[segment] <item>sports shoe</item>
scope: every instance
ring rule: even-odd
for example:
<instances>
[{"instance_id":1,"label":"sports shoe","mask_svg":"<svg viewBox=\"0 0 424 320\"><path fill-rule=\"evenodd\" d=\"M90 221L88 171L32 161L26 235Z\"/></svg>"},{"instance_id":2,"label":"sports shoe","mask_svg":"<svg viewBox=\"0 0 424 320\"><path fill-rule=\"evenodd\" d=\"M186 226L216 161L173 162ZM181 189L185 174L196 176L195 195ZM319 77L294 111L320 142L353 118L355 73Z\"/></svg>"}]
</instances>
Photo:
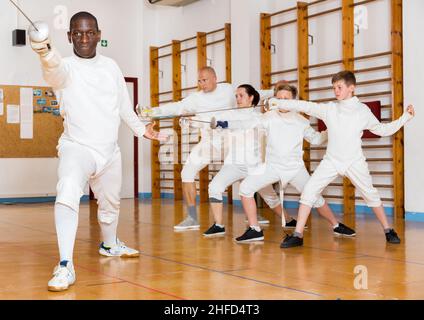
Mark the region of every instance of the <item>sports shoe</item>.
<instances>
[{"instance_id":1,"label":"sports shoe","mask_svg":"<svg viewBox=\"0 0 424 320\"><path fill-rule=\"evenodd\" d=\"M249 227L242 236L235 238L235 241L238 242L245 242L260 241L264 240L264 237L262 229L260 232L259 232L254 229L250 227Z\"/></svg>"},{"instance_id":2,"label":"sports shoe","mask_svg":"<svg viewBox=\"0 0 424 320\"><path fill-rule=\"evenodd\" d=\"M207 237L211 237L215 236L224 235L225 233L225 227L220 227L215 224L213 224L208 230L203 233L203 236Z\"/></svg>"},{"instance_id":3,"label":"sports shoe","mask_svg":"<svg viewBox=\"0 0 424 320\"><path fill-rule=\"evenodd\" d=\"M266 218L262 216L262 215L258 213L257 216L257 220L259 224L268 224L271 222ZM245 219L245 223L248 223L248 221L249 220Z\"/></svg>"},{"instance_id":4,"label":"sports shoe","mask_svg":"<svg viewBox=\"0 0 424 320\"><path fill-rule=\"evenodd\" d=\"M288 248L300 246L303 246L303 239L293 235L287 235L280 245L280 248Z\"/></svg>"},{"instance_id":5,"label":"sports shoe","mask_svg":"<svg viewBox=\"0 0 424 320\"><path fill-rule=\"evenodd\" d=\"M197 220L194 220L191 216L187 216L182 222L175 226L174 225L174 230L178 231L185 230L198 230L200 226Z\"/></svg>"},{"instance_id":6,"label":"sports shoe","mask_svg":"<svg viewBox=\"0 0 424 320\"><path fill-rule=\"evenodd\" d=\"M114 257L131 258L138 257L140 252L136 250L128 247L122 242L118 239L117 240L117 244L113 245L115 246L109 247L105 246L103 241L100 245L99 252L102 256Z\"/></svg>"},{"instance_id":7,"label":"sports shoe","mask_svg":"<svg viewBox=\"0 0 424 320\"><path fill-rule=\"evenodd\" d=\"M333 230L334 234L341 236L348 237L354 237L356 234L354 230L341 223L339 223L338 227L334 228Z\"/></svg>"},{"instance_id":8,"label":"sports shoe","mask_svg":"<svg viewBox=\"0 0 424 320\"><path fill-rule=\"evenodd\" d=\"M297 224L297 220L296 219L292 219L290 222L286 223L286 225L282 228L291 229L295 229ZM304 229L308 229L308 226L306 225L305 224Z\"/></svg>"},{"instance_id":9,"label":"sports shoe","mask_svg":"<svg viewBox=\"0 0 424 320\"><path fill-rule=\"evenodd\" d=\"M400 244L401 241L394 229L390 229L388 233L385 233L386 238L387 242L394 244Z\"/></svg>"},{"instance_id":10,"label":"sports shoe","mask_svg":"<svg viewBox=\"0 0 424 320\"><path fill-rule=\"evenodd\" d=\"M76 279L75 271L72 263L68 261L64 263L59 263L54 269L53 273L53 277L48 283L48 291L59 292L67 290L69 287L75 283Z\"/></svg>"}]
</instances>

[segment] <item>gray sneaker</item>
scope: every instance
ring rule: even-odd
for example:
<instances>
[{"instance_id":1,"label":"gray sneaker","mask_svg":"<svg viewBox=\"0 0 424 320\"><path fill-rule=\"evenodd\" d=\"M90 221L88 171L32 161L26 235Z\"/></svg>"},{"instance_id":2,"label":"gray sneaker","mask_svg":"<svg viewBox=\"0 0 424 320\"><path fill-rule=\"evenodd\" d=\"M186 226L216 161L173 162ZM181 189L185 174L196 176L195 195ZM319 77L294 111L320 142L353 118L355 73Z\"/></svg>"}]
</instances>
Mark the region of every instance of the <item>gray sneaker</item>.
<instances>
[{"instance_id":1,"label":"gray sneaker","mask_svg":"<svg viewBox=\"0 0 424 320\"><path fill-rule=\"evenodd\" d=\"M197 220L194 220L192 217L188 216L182 221L182 222L175 226L174 225L174 229L175 231L194 230L198 230L200 226Z\"/></svg>"},{"instance_id":2,"label":"gray sneaker","mask_svg":"<svg viewBox=\"0 0 424 320\"><path fill-rule=\"evenodd\" d=\"M266 218L264 217L260 214L258 214L257 219L258 219L258 223L261 224L268 224L271 222Z\"/></svg>"},{"instance_id":3,"label":"gray sneaker","mask_svg":"<svg viewBox=\"0 0 424 320\"><path fill-rule=\"evenodd\" d=\"M257 216L257 220L259 224L268 224L271 222L266 218L262 216L262 215L258 213ZM249 220L245 219L245 223L248 223L248 221Z\"/></svg>"}]
</instances>

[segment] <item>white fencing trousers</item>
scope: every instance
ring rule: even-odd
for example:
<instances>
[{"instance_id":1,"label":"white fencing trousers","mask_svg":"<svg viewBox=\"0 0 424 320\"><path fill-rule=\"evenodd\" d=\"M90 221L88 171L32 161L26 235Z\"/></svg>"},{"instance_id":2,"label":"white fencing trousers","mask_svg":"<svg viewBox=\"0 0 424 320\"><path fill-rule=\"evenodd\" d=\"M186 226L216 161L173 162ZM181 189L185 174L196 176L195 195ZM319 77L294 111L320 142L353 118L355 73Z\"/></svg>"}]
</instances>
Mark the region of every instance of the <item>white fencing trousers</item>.
<instances>
[{"instance_id":1,"label":"white fencing trousers","mask_svg":"<svg viewBox=\"0 0 424 320\"><path fill-rule=\"evenodd\" d=\"M284 188L289 182L298 192L302 193L310 178L309 174L305 167L303 166L295 170L285 171L279 170L275 166L266 165L265 172L261 175L252 175L246 178L241 184L239 194L245 197L253 197L254 193L265 186L278 182L281 182L280 191L280 201L283 201ZM320 196L313 203L313 207L318 208L322 207L325 203L324 197Z\"/></svg>"},{"instance_id":2,"label":"white fencing trousers","mask_svg":"<svg viewBox=\"0 0 424 320\"><path fill-rule=\"evenodd\" d=\"M106 163L103 167L98 164L102 163L89 148L74 142L66 141L60 143L58 148L59 160L57 192L56 202L68 206L77 212L79 212L80 199L88 182L98 202L98 219L100 223L111 224L118 220L120 205L120 194L122 179L122 173L121 154L118 148L111 158Z\"/></svg>"},{"instance_id":3,"label":"white fencing trousers","mask_svg":"<svg viewBox=\"0 0 424 320\"><path fill-rule=\"evenodd\" d=\"M222 194L224 193L228 186L230 186L234 183L245 178L249 176L249 170L247 166L243 165L224 165L210 183L208 192L210 198L214 198L222 201ZM260 189L258 192L260 195L271 209L275 208L281 203L280 198L274 190L270 184Z\"/></svg>"},{"instance_id":4,"label":"white fencing trousers","mask_svg":"<svg viewBox=\"0 0 424 320\"><path fill-rule=\"evenodd\" d=\"M223 160L222 147L219 143L214 144L210 141L206 140L200 142L192 149L186 162L185 163L181 172L181 178L183 183L189 183L194 182L197 174L210 163L215 160Z\"/></svg>"},{"instance_id":5,"label":"white fencing trousers","mask_svg":"<svg viewBox=\"0 0 424 320\"><path fill-rule=\"evenodd\" d=\"M365 159L357 160L348 168L344 174L338 172L336 168L330 160L324 158L319 165L308 182L301 196L300 203L310 206L322 193L325 188L339 175L348 177L352 183L359 191L369 207L378 207L382 205L382 203L377 189L372 185L372 178L369 171L367 163Z\"/></svg>"}]
</instances>

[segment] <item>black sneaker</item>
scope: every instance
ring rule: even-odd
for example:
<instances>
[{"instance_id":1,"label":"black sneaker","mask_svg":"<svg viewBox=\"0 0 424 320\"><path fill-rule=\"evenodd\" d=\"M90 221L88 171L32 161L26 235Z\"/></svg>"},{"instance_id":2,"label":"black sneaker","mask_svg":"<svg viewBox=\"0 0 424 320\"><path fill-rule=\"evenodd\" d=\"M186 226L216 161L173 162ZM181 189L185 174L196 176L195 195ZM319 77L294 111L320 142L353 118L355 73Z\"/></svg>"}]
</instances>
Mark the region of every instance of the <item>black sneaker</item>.
<instances>
[{"instance_id":1,"label":"black sneaker","mask_svg":"<svg viewBox=\"0 0 424 320\"><path fill-rule=\"evenodd\" d=\"M288 248L300 246L303 246L303 239L293 235L287 235L285 239L281 242L280 247L281 248Z\"/></svg>"},{"instance_id":2,"label":"black sneaker","mask_svg":"<svg viewBox=\"0 0 424 320\"><path fill-rule=\"evenodd\" d=\"M286 226L285 224L284 228L289 229L295 229L297 224L297 220L296 219L292 219L290 222L286 223ZM306 225L305 224L304 229L306 229L309 227Z\"/></svg>"},{"instance_id":3,"label":"black sneaker","mask_svg":"<svg viewBox=\"0 0 424 320\"><path fill-rule=\"evenodd\" d=\"M401 241L394 229L390 229L388 233L385 233L386 239L388 243L396 244L400 244Z\"/></svg>"},{"instance_id":4,"label":"black sneaker","mask_svg":"<svg viewBox=\"0 0 424 320\"><path fill-rule=\"evenodd\" d=\"M356 234L354 230L341 223L339 223L339 226L333 229L334 234L341 236L348 237L354 237Z\"/></svg>"},{"instance_id":5,"label":"black sneaker","mask_svg":"<svg viewBox=\"0 0 424 320\"><path fill-rule=\"evenodd\" d=\"M237 242L245 242L260 241L264 240L264 237L262 229L260 232L259 232L254 229L250 227L249 227L242 236L239 237L234 240Z\"/></svg>"},{"instance_id":6,"label":"black sneaker","mask_svg":"<svg viewBox=\"0 0 424 320\"><path fill-rule=\"evenodd\" d=\"M224 235L225 233L225 227L220 227L215 224L213 224L208 230L203 233L203 236L208 237L216 236L220 235Z\"/></svg>"}]
</instances>

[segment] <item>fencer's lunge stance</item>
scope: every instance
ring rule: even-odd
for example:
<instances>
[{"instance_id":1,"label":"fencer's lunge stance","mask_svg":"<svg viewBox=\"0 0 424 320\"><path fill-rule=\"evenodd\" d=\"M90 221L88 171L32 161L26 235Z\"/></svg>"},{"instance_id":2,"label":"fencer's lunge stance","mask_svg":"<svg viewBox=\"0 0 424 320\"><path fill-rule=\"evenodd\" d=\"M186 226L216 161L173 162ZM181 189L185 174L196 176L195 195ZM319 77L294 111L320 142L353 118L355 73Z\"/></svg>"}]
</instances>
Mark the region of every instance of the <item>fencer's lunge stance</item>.
<instances>
[{"instance_id":1,"label":"fencer's lunge stance","mask_svg":"<svg viewBox=\"0 0 424 320\"><path fill-rule=\"evenodd\" d=\"M303 161L303 138L314 145L319 145L327 141L327 132L319 133L312 128L308 120L296 112L271 111L258 118L254 118L250 121L218 121L218 125L222 127L260 127L265 129L267 133L267 144L264 171L257 175L250 175L244 179L240 186L240 194L244 210L248 218L249 226L243 235L234 239L238 242L260 241L264 239L264 235L257 221L257 210L253 196L255 192L270 184L280 181L281 186L292 184L301 193L310 177ZM321 196L313 204L321 215L329 221L333 228L334 233L346 236L355 236L355 231L337 221L329 206ZM295 98L297 94L296 88L287 84L281 84L275 88L277 97L284 99L289 98Z\"/></svg>"},{"instance_id":2,"label":"fencer's lunge stance","mask_svg":"<svg viewBox=\"0 0 424 320\"><path fill-rule=\"evenodd\" d=\"M224 165L210 183L208 190L211 210L213 215L214 221L213 225L202 234L206 237L211 237L225 234L225 227L223 221L223 194L227 188L236 182L244 179L249 175L254 174L261 170L262 158L261 149L261 139L266 134L257 128L245 130L232 130L225 136L228 147L227 154L224 160ZM236 93L237 107L247 109L233 110L225 112L226 119L250 119L256 115L261 116L260 110L246 107L255 106L260 102L260 95L251 85L245 84L237 88ZM271 184L258 191L260 195L271 209L279 216L284 215L284 221L290 221L294 220L289 217L282 207L279 196ZM258 214L258 223L270 222Z\"/></svg>"},{"instance_id":3,"label":"fencer's lunge stance","mask_svg":"<svg viewBox=\"0 0 424 320\"><path fill-rule=\"evenodd\" d=\"M155 108L142 110L141 114L145 116L174 116L186 113L193 113L214 110L224 109L235 105L234 92L232 85L227 83L217 83L217 77L214 69L210 67L204 67L199 70L198 75L198 83L201 91L191 94L179 102L171 103ZM195 179L197 174L204 168L214 160L213 158L221 155L222 142L220 134L204 127L200 128L201 140L191 151L182 169L181 175L183 186L183 196L186 203L188 212L186 218L180 223L173 228L177 231L192 230L199 229L199 225L196 206L196 190ZM192 117L195 119L209 120L217 114L212 112L199 117Z\"/></svg>"},{"instance_id":4,"label":"fencer's lunge stance","mask_svg":"<svg viewBox=\"0 0 424 320\"><path fill-rule=\"evenodd\" d=\"M298 217L298 222L294 234L286 237L281 244L282 249L303 245L303 228L309 215L312 206L320 196L323 190L338 176L346 176L360 192L367 205L371 207L383 227L387 242L397 244L401 242L395 230L390 227L377 189L373 186L372 179L362 148L362 138L363 130L368 130L380 136L391 136L415 115L413 106L409 106L404 114L398 119L386 124L380 123L367 106L361 103L354 93L356 82L355 75L349 71L343 71L333 76L332 82L335 95L338 101L325 104L320 104L303 101L270 99L269 103L271 107L301 112L308 114L324 121L328 129L328 144L326 154L302 192Z\"/></svg>"},{"instance_id":5,"label":"fencer's lunge stance","mask_svg":"<svg viewBox=\"0 0 424 320\"><path fill-rule=\"evenodd\" d=\"M53 291L64 291L75 283L76 277L73 262L73 252L77 229L80 199L88 182L98 200L98 219L101 230L102 241L99 251L102 256L117 257L137 257L140 252L127 246L117 238L117 231L120 203L121 177L121 154L117 143L119 126L121 119L130 127L136 136L162 140L164 136L153 130L152 125L144 126L133 110L123 75L117 65L112 59L96 54L96 47L102 36L95 17L88 12L79 12L72 17L68 34L69 42L73 44L74 56L62 59L59 54L51 45L49 39L39 42L34 41L36 30L30 30L31 46L39 55L41 61L44 79L54 89L60 100L60 109L64 122L64 131L57 146L59 159L57 193L55 208L55 221L61 262L54 269L53 277L48 283L48 290Z\"/></svg>"}]
</instances>

